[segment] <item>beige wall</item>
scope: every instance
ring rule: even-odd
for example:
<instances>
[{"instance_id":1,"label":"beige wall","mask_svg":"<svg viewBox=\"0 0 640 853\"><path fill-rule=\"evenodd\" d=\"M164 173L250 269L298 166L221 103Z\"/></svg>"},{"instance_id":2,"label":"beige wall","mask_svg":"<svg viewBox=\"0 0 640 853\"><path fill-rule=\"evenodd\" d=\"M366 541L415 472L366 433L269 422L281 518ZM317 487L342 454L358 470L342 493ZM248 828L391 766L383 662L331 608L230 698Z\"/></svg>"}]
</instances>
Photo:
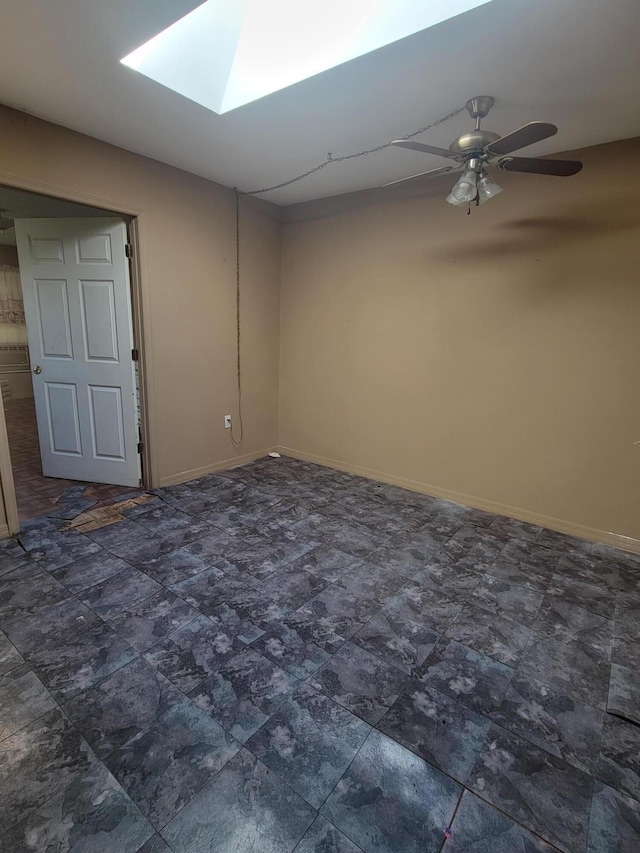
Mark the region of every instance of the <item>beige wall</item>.
<instances>
[{"instance_id":1,"label":"beige wall","mask_svg":"<svg viewBox=\"0 0 640 853\"><path fill-rule=\"evenodd\" d=\"M230 189L9 109L0 107L0 182L127 213L139 213L144 320L154 483L165 483L195 476L239 455L256 454L276 445L279 312L279 209L262 201L242 198L242 312L245 438L241 448L235 451L223 426L223 415L230 413L237 418L235 372L235 197Z\"/></svg>"},{"instance_id":2,"label":"beige wall","mask_svg":"<svg viewBox=\"0 0 640 853\"><path fill-rule=\"evenodd\" d=\"M560 179L500 173L504 194L469 215L443 202L453 179L446 178L394 190L367 192L288 208L283 234L279 445L285 450L433 492L606 540L609 532L640 539L640 444L640 338L640 182L637 168L639 139L578 152L586 167L576 178Z\"/></svg>"}]
</instances>

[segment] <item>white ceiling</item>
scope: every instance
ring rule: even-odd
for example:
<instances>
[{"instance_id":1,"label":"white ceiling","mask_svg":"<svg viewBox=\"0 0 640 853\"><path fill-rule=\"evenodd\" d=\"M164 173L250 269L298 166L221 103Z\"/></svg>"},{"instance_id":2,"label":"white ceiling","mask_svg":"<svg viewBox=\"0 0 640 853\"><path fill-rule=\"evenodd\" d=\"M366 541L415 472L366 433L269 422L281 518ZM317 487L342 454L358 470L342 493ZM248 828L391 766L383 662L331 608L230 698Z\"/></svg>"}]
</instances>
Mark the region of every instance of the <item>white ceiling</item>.
<instances>
[{"instance_id":1,"label":"white ceiling","mask_svg":"<svg viewBox=\"0 0 640 853\"><path fill-rule=\"evenodd\" d=\"M220 117L121 65L119 59L198 5L196 0L22 0L4 6L2 13L3 48L0 54L0 102L244 191L278 183L325 160L329 151L335 156L371 147L404 135L460 106L474 94L492 94L497 102L484 126L503 134L532 119L555 122L560 128L557 136L522 151L528 154L549 154L640 135L640 1L629 0L498 0ZM299 183L264 196L280 205L367 188L444 164L440 157L393 149L328 167ZM472 124L466 113L422 136L422 140L443 147Z\"/></svg>"}]
</instances>

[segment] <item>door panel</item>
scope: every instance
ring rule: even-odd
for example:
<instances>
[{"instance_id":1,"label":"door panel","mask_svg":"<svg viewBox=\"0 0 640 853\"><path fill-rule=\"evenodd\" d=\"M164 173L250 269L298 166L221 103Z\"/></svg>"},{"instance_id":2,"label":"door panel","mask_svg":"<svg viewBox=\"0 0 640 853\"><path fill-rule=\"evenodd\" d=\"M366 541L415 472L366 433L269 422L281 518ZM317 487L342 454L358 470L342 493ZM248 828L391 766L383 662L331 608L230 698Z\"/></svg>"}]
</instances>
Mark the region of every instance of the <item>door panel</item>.
<instances>
[{"instance_id":1,"label":"door panel","mask_svg":"<svg viewBox=\"0 0 640 853\"><path fill-rule=\"evenodd\" d=\"M79 281L81 300L85 357L88 362L94 360L118 362L117 326L116 321L114 289L114 281Z\"/></svg>"},{"instance_id":2,"label":"door panel","mask_svg":"<svg viewBox=\"0 0 640 853\"><path fill-rule=\"evenodd\" d=\"M111 239L108 233L96 234L86 237L81 237L75 241L77 263L108 264L112 264L112 254Z\"/></svg>"},{"instance_id":3,"label":"door panel","mask_svg":"<svg viewBox=\"0 0 640 853\"><path fill-rule=\"evenodd\" d=\"M39 280L34 280L37 296L37 321L39 329L43 356L50 358L73 358L67 287L67 282L63 280Z\"/></svg>"},{"instance_id":4,"label":"door panel","mask_svg":"<svg viewBox=\"0 0 640 853\"><path fill-rule=\"evenodd\" d=\"M75 385L69 384L44 382L44 387L46 404L47 422L51 452L55 454L72 454L76 456L82 456L82 449L80 435L77 390Z\"/></svg>"},{"instance_id":5,"label":"door panel","mask_svg":"<svg viewBox=\"0 0 640 853\"><path fill-rule=\"evenodd\" d=\"M124 459L125 453L125 441L123 431L123 417L122 396L119 388L94 386L88 388L91 420L93 451L95 458L116 459Z\"/></svg>"},{"instance_id":6,"label":"door panel","mask_svg":"<svg viewBox=\"0 0 640 853\"><path fill-rule=\"evenodd\" d=\"M64 249L62 240L33 236L29 236L29 240L30 256L33 263L64 263Z\"/></svg>"},{"instance_id":7,"label":"door panel","mask_svg":"<svg viewBox=\"0 0 640 853\"><path fill-rule=\"evenodd\" d=\"M16 220L16 232L32 367L38 366L42 371L32 375L44 475L69 479L137 486L140 481L137 411L134 368L131 356L133 343L128 261L125 254L126 230L123 220L112 218Z\"/></svg>"}]
</instances>

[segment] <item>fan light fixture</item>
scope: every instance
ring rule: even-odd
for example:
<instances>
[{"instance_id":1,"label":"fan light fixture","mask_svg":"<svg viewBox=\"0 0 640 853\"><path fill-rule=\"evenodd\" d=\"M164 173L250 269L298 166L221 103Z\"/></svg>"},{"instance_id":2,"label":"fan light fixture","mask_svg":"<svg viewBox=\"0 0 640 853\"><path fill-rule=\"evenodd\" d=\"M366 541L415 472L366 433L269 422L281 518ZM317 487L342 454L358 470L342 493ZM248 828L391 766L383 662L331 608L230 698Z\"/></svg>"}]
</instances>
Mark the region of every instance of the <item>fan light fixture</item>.
<instances>
[{"instance_id":1,"label":"fan light fixture","mask_svg":"<svg viewBox=\"0 0 640 853\"><path fill-rule=\"evenodd\" d=\"M502 188L490 178L486 170L481 168L477 173L474 169L466 170L453 188L446 201L455 206L468 206L475 201L477 205L482 204L502 192Z\"/></svg>"}]
</instances>

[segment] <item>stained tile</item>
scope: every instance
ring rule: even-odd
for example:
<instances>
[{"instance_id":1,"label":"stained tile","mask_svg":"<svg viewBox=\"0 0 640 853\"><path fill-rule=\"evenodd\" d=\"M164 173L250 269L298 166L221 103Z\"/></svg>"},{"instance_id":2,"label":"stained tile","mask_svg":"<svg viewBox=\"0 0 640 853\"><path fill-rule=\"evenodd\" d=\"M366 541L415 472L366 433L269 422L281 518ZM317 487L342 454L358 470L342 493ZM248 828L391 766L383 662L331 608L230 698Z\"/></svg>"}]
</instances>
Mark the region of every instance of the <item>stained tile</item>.
<instances>
[{"instance_id":1,"label":"stained tile","mask_svg":"<svg viewBox=\"0 0 640 853\"><path fill-rule=\"evenodd\" d=\"M519 671L522 676L535 678L543 683L584 703L604 709L606 705L610 673L610 665L600 652L589 645L579 641L567 642L560 642L556 639L532 637L520 661Z\"/></svg>"},{"instance_id":2,"label":"stained tile","mask_svg":"<svg viewBox=\"0 0 640 853\"><path fill-rule=\"evenodd\" d=\"M91 554L101 553L102 549L98 544L85 535L69 531L52 533L43 538L39 545L30 552L33 559L42 563L48 572L67 565Z\"/></svg>"},{"instance_id":3,"label":"stained tile","mask_svg":"<svg viewBox=\"0 0 640 853\"><path fill-rule=\"evenodd\" d=\"M465 603L453 623L446 632L446 636L464 645L512 667L517 665L530 637L530 630L505 617L496 620L496 615L471 604Z\"/></svg>"},{"instance_id":4,"label":"stained tile","mask_svg":"<svg viewBox=\"0 0 640 853\"><path fill-rule=\"evenodd\" d=\"M423 664L439 639L439 634L420 624L398 616L392 612L382 612L372 617L352 638L353 643L371 652L388 663L409 674L417 667Z\"/></svg>"},{"instance_id":5,"label":"stained tile","mask_svg":"<svg viewBox=\"0 0 640 853\"><path fill-rule=\"evenodd\" d=\"M445 842L442 853L555 853L557 848L552 847L469 791L465 790L451 827L451 836Z\"/></svg>"},{"instance_id":6,"label":"stained tile","mask_svg":"<svg viewBox=\"0 0 640 853\"><path fill-rule=\"evenodd\" d=\"M245 649L222 666L209 678L200 684L189 694L196 704L209 714L239 741L243 743L269 719L284 700L301 682L253 649Z\"/></svg>"},{"instance_id":7,"label":"stained tile","mask_svg":"<svg viewBox=\"0 0 640 853\"><path fill-rule=\"evenodd\" d=\"M378 609L378 605L370 599L362 598L331 585L304 606L299 612L315 617L328 630L346 638L351 637Z\"/></svg>"},{"instance_id":8,"label":"stained tile","mask_svg":"<svg viewBox=\"0 0 640 853\"><path fill-rule=\"evenodd\" d=\"M264 853L284 853L292 850L312 822L316 813L310 806L275 774L271 772L244 748L187 805L161 832L175 853L201 853L206 850L214 850L218 853L238 853L243 850Z\"/></svg>"},{"instance_id":9,"label":"stained tile","mask_svg":"<svg viewBox=\"0 0 640 853\"><path fill-rule=\"evenodd\" d=\"M37 677L26 665L23 664L0 676L0 740L7 737L45 713L56 707L56 703Z\"/></svg>"},{"instance_id":10,"label":"stained tile","mask_svg":"<svg viewBox=\"0 0 640 853\"><path fill-rule=\"evenodd\" d=\"M483 577L474 566L469 565L462 560L458 560L454 562L438 562L438 554L433 561L425 568L413 575L413 581L423 589L441 594L444 592L453 602L459 596L472 592L478 585Z\"/></svg>"},{"instance_id":11,"label":"stained tile","mask_svg":"<svg viewBox=\"0 0 640 853\"><path fill-rule=\"evenodd\" d=\"M427 685L451 696L479 713L487 714L498 709L505 695L513 673L511 668L452 640L443 640L436 647L423 666L416 674Z\"/></svg>"},{"instance_id":12,"label":"stained tile","mask_svg":"<svg viewBox=\"0 0 640 853\"><path fill-rule=\"evenodd\" d=\"M606 589L572 578L557 574L553 574L547 592L547 596L556 598L570 604L578 606L602 617L609 619L613 618L615 603L615 595Z\"/></svg>"},{"instance_id":13,"label":"stained tile","mask_svg":"<svg viewBox=\"0 0 640 853\"><path fill-rule=\"evenodd\" d=\"M215 722L189 700L184 701L171 707L153 721L147 729L135 735L106 759L107 766L146 816L160 830L239 750L239 744Z\"/></svg>"},{"instance_id":14,"label":"stained tile","mask_svg":"<svg viewBox=\"0 0 640 853\"><path fill-rule=\"evenodd\" d=\"M529 829L567 853L577 853L585 850L593 784L592 778L574 767L495 725L490 732L467 782L469 788Z\"/></svg>"},{"instance_id":15,"label":"stained tile","mask_svg":"<svg viewBox=\"0 0 640 853\"><path fill-rule=\"evenodd\" d=\"M260 583L258 589L282 606L294 611L301 607L318 594L327 586L328 582L322 578L300 568L289 565L265 582Z\"/></svg>"},{"instance_id":16,"label":"stained tile","mask_svg":"<svg viewBox=\"0 0 640 853\"><path fill-rule=\"evenodd\" d=\"M91 611L75 600L71 599L42 610L36 619L13 625L7 628L11 640L57 700L62 701L72 697L106 677L134 658L137 653Z\"/></svg>"},{"instance_id":17,"label":"stained tile","mask_svg":"<svg viewBox=\"0 0 640 853\"><path fill-rule=\"evenodd\" d=\"M500 710L491 715L494 721L525 739L586 772L593 773L597 754L596 745L600 743L604 716L603 712L550 688L530 677L523 677L516 673L512 680Z\"/></svg>"},{"instance_id":18,"label":"stained tile","mask_svg":"<svg viewBox=\"0 0 640 853\"><path fill-rule=\"evenodd\" d=\"M110 550L112 546L118 546L128 542L134 541L145 535L145 529L134 521L124 518L114 523L89 531L85 534L95 542L104 548Z\"/></svg>"},{"instance_id":19,"label":"stained tile","mask_svg":"<svg viewBox=\"0 0 640 853\"><path fill-rule=\"evenodd\" d=\"M631 638L628 636L617 636L615 632L615 622L614 625L614 635L612 647L611 658L612 662L631 668L636 667L640 657L640 636L636 638Z\"/></svg>"},{"instance_id":20,"label":"stained tile","mask_svg":"<svg viewBox=\"0 0 640 853\"><path fill-rule=\"evenodd\" d=\"M500 616L505 616L529 628L534 622L543 601L542 593L531 590L521 585L488 576L473 590L471 600L476 599L479 606Z\"/></svg>"},{"instance_id":21,"label":"stained tile","mask_svg":"<svg viewBox=\"0 0 640 853\"><path fill-rule=\"evenodd\" d=\"M362 853L362 849L356 845L327 820L319 815L305 834L301 841L295 848L294 853Z\"/></svg>"},{"instance_id":22,"label":"stained tile","mask_svg":"<svg viewBox=\"0 0 640 853\"><path fill-rule=\"evenodd\" d=\"M0 576L8 572L21 567L30 561L30 557L15 538L0 539Z\"/></svg>"},{"instance_id":23,"label":"stained tile","mask_svg":"<svg viewBox=\"0 0 640 853\"><path fill-rule=\"evenodd\" d=\"M181 535L162 536L150 533L141 527L142 535L137 536L133 539L128 539L118 542L111 543L109 547L110 552L120 557L133 566L143 569L148 563L181 547L184 543Z\"/></svg>"},{"instance_id":24,"label":"stained tile","mask_svg":"<svg viewBox=\"0 0 640 853\"><path fill-rule=\"evenodd\" d=\"M308 680L312 686L371 724L377 723L389 707L395 702L407 681L407 676L399 670L350 642L348 642L319 670Z\"/></svg>"},{"instance_id":25,"label":"stained tile","mask_svg":"<svg viewBox=\"0 0 640 853\"><path fill-rule=\"evenodd\" d=\"M275 599L272 594L260 588L245 586L245 587L225 596L224 601L213 610L213 615L220 619L223 623L235 623L239 620L263 628L273 621L281 618L289 613L292 608L285 600Z\"/></svg>"},{"instance_id":26,"label":"stained tile","mask_svg":"<svg viewBox=\"0 0 640 853\"><path fill-rule=\"evenodd\" d=\"M512 580L533 589L546 586L555 569L562 552L551 547L544 547L531 541L526 542L516 539L508 542L490 567L490 574L509 580L510 571L517 569L516 576ZM525 579L529 575L529 583L525 583ZM516 578L521 576L522 580Z\"/></svg>"},{"instance_id":27,"label":"stained tile","mask_svg":"<svg viewBox=\"0 0 640 853\"><path fill-rule=\"evenodd\" d=\"M429 539L424 542L412 547L410 543L404 542L400 544L384 546L369 555L368 560L373 563L394 571L407 578L412 578L427 568L443 543L434 539Z\"/></svg>"},{"instance_id":28,"label":"stained tile","mask_svg":"<svg viewBox=\"0 0 640 853\"><path fill-rule=\"evenodd\" d=\"M212 615L221 604L236 592L243 594L250 588L241 581L227 577L221 569L213 567L194 576L171 585L172 590L191 605L206 615Z\"/></svg>"},{"instance_id":29,"label":"stained tile","mask_svg":"<svg viewBox=\"0 0 640 853\"><path fill-rule=\"evenodd\" d=\"M138 651L143 652L175 631L183 627L200 615L197 610L170 592L163 590L140 602L133 604L109 620L110 626L134 648Z\"/></svg>"},{"instance_id":30,"label":"stained tile","mask_svg":"<svg viewBox=\"0 0 640 853\"><path fill-rule=\"evenodd\" d=\"M138 658L120 669L97 685L64 704L64 710L99 756L103 758L149 727L171 707L184 699L183 693L173 686L148 663L144 659Z\"/></svg>"},{"instance_id":31,"label":"stained tile","mask_svg":"<svg viewBox=\"0 0 640 853\"><path fill-rule=\"evenodd\" d=\"M444 827L448 827L462 788L455 782L411 752L379 732L373 731L330 796L321 809L321 813L367 853L437 853L441 848Z\"/></svg>"},{"instance_id":32,"label":"stained tile","mask_svg":"<svg viewBox=\"0 0 640 853\"><path fill-rule=\"evenodd\" d=\"M365 528L339 520L320 516L320 521L313 527L310 519L305 520L304 524L318 544L327 544L354 556L364 558L372 552L386 543L384 536L377 536Z\"/></svg>"},{"instance_id":33,"label":"stained tile","mask_svg":"<svg viewBox=\"0 0 640 853\"><path fill-rule=\"evenodd\" d=\"M387 602L384 608L384 612L390 614L395 618L411 620L439 633L444 632L453 622L460 612L464 600L459 595L452 595L445 592L409 584Z\"/></svg>"},{"instance_id":34,"label":"stained tile","mask_svg":"<svg viewBox=\"0 0 640 853\"><path fill-rule=\"evenodd\" d=\"M608 712L640 724L640 675L637 666L633 668L621 666L613 663L611 667L611 672L607 705Z\"/></svg>"},{"instance_id":35,"label":"stained tile","mask_svg":"<svg viewBox=\"0 0 640 853\"><path fill-rule=\"evenodd\" d=\"M328 545L320 545L294 561L290 564L331 582L336 581L346 570L355 568L363 561L359 558Z\"/></svg>"},{"instance_id":36,"label":"stained tile","mask_svg":"<svg viewBox=\"0 0 640 853\"><path fill-rule=\"evenodd\" d=\"M406 584L408 579L393 569L377 566L369 562L364 562L361 566L347 570L336 583L337 587L364 598L369 598L382 606L389 598L397 593Z\"/></svg>"},{"instance_id":37,"label":"stained tile","mask_svg":"<svg viewBox=\"0 0 640 853\"><path fill-rule=\"evenodd\" d=\"M371 730L369 725L334 702L306 685L302 685L280 707L275 713L246 744L246 748L282 778L313 807L319 808L338 782Z\"/></svg>"},{"instance_id":38,"label":"stained tile","mask_svg":"<svg viewBox=\"0 0 640 853\"><path fill-rule=\"evenodd\" d=\"M162 588L159 584L143 572L128 566L125 570L86 590L79 596L82 601L102 618L107 619L121 612L131 604L142 601L159 592Z\"/></svg>"},{"instance_id":39,"label":"stained tile","mask_svg":"<svg viewBox=\"0 0 640 853\"><path fill-rule=\"evenodd\" d=\"M70 594L68 590L56 581L51 575L35 564L27 564L0 577L0 624L6 625L13 621L22 620L26 616L31 616L46 607L69 598Z\"/></svg>"},{"instance_id":40,"label":"stained tile","mask_svg":"<svg viewBox=\"0 0 640 853\"><path fill-rule=\"evenodd\" d=\"M283 535L275 539L267 538L233 554L228 560L229 565L225 564L224 568L227 573L242 577L249 575L259 578L263 578L278 571L295 559L302 556L320 544L317 540L304 538L291 540Z\"/></svg>"},{"instance_id":41,"label":"stained tile","mask_svg":"<svg viewBox=\"0 0 640 853\"><path fill-rule=\"evenodd\" d=\"M154 830L114 778L103 765L96 763L85 773L73 779L65 790L37 808L7 834L2 840L8 850L24 853L41 853L45 851L90 851L94 853L136 853L154 848L140 847Z\"/></svg>"},{"instance_id":42,"label":"stained tile","mask_svg":"<svg viewBox=\"0 0 640 853\"><path fill-rule=\"evenodd\" d=\"M534 542L539 538L542 528L538 526L522 521L504 516L495 516L488 529L496 535L502 538L509 539L514 538L523 542Z\"/></svg>"},{"instance_id":43,"label":"stained tile","mask_svg":"<svg viewBox=\"0 0 640 853\"><path fill-rule=\"evenodd\" d=\"M588 553L569 550L559 559L556 572L562 576L593 585L605 590L615 592L619 586L620 572L614 564L596 559L592 559Z\"/></svg>"},{"instance_id":44,"label":"stained tile","mask_svg":"<svg viewBox=\"0 0 640 853\"><path fill-rule=\"evenodd\" d=\"M123 560L106 551L102 551L82 558L59 569L54 570L51 574L72 593L76 594L105 580L125 570L131 570L130 566Z\"/></svg>"},{"instance_id":45,"label":"stained tile","mask_svg":"<svg viewBox=\"0 0 640 853\"><path fill-rule=\"evenodd\" d=\"M209 565L205 560L189 551L189 545L164 554L147 561L142 567L146 574L165 586L171 586L208 569ZM222 573L218 573L218 577L222 577Z\"/></svg>"},{"instance_id":46,"label":"stained tile","mask_svg":"<svg viewBox=\"0 0 640 853\"><path fill-rule=\"evenodd\" d=\"M154 666L173 684L186 693L193 689L201 682L216 671L244 645L237 636L228 630L219 621L200 616L150 649L144 656Z\"/></svg>"},{"instance_id":47,"label":"stained tile","mask_svg":"<svg viewBox=\"0 0 640 853\"><path fill-rule=\"evenodd\" d=\"M17 650L4 634L0 631L0 674L1 676L24 663L24 660Z\"/></svg>"},{"instance_id":48,"label":"stained tile","mask_svg":"<svg viewBox=\"0 0 640 853\"><path fill-rule=\"evenodd\" d=\"M597 778L621 792L640 801L640 727L626 720L610 715L605 715L602 739L597 768Z\"/></svg>"},{"instance_id":49,"label":"stained tile","mask_svg":"<svg viewBox=\"0 0 640 853\"><path fill-rule=\"evenodd\" d=\"M629 636L636 638L640 638L640 592L633 594L620 594L616 595L615 616L616 632L618 635Z\"/></svg>"},{"instance_id":50,"label":"stained tile","mask_svg":"<svg viewBox=\"0 0 640 853\"><path fill-rule=\"evenodd\" d=\"M75 778L85 773L94 765L96 760L85 741L58 709L54 709L15 734L0 742L0 789L2 796L0 807L0 834L6 831L58 794L67 790Z\"/></svg>"},{"instance_id":51,"label":"stained tile","mask_svg":"<svg viewBox=\"0 0 640 853\"><path fill-rule=\"evenodd\" d=\"M587 853L636 853L640 848L640 802L624 795L596 780L594 790L589 827L589 836Z\"/></svg>"},{"instance_id":52,"label":"stained tile","mask_svg":"<svg viewBox=\"0 0 640 853\"><path fill-rule=\"evenodd\" d=\"M460 563L477 571L485 571L497 560L505 548L505 539L494 534L489 530L481 529L475 524L465 524L443 545L438 556L453 563Z\"/></svg>"},{"instance_id":53,"label":"stained tile","mask_svg":"<svg viewBox=\"0 0 640 853\"><path fill-rule=\"evenodd\" d=\"M434 689L413 678L395 703L379 722L377 728L453 778L464 783L474 763L491 724L489 720L449 696Z\"/></svg>"},{"instance_id":54,"label":"stained tile","mask_svg":"<svg viewBox=\"0 0 640 853\"><path fill-rule=\"evenodd\" d=\"M297 678L304 679L314 672L330 658L329 652L311 640L305 638L305 628L309 628L310 618L303 622L285 616L281 621L275 623L259 638L252 644L253 648Z\"/></svg>"},{"instance_id":55,"label":"stained tile","mask_svg":"<svg viewBox=\"0 0 640 853\"><path fill-rule=\"evenodd\" d=\"M613 622L582 608L565 601L554 598L549 598L544 603L532 628L533 633L538 637L568 643L578 642L584 646L588 646L597 654L608 660L610 657L613 633Z\"/></svg>"},{"instance_id":56,"label":"stained tile","mask_svg":"<svg viewBox=\"0 0 640 853\"><path fill-rule=\"evenodd\" d=\"M136 853L173 853L168 846L159 835L153 835Z\"/></svg>"}]
</instances>

